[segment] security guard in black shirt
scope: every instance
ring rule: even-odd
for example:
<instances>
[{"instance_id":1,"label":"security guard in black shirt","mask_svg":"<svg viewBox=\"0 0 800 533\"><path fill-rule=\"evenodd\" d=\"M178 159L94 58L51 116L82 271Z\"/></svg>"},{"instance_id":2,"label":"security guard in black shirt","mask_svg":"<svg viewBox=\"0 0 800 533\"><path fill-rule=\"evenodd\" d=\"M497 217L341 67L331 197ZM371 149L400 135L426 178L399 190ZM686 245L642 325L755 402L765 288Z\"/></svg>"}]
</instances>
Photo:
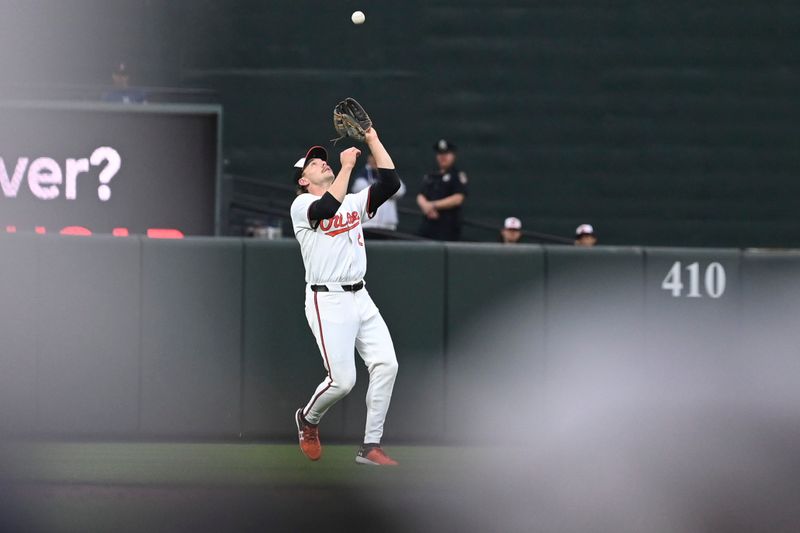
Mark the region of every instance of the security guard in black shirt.
<instances>
[{"instance_id":1,"label":"security guard in black shirt","mask_svg":"<svg viewBox=\"0 0 800 533\"><path fill-rule=\"evenodd\" d=\"M466 173L459 171L455 165L456 154L456 145L442 138L434 145L439 171L424 176L419 194L417 196L417 203L423 214L423 220L419 232L421 236L433 239L447 241L456 241L461 239L462 213L462 206L467 195L467 185L468 179Z\"/></svg>"}]
</instances>

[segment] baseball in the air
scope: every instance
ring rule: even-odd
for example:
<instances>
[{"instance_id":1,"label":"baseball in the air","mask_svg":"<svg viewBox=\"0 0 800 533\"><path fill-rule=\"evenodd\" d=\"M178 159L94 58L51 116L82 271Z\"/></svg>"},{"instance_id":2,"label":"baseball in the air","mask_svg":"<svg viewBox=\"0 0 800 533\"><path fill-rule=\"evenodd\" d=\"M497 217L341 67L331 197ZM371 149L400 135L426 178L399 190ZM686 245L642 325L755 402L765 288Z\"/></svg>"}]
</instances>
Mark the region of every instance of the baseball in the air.
<instances>
[{"instance_id":1,"label":"baseball in the air","mask_svg":"<svg viewBox=\"0 0 800 533\"><path fill-rule=\"evenodd\" d=\"M361 11L356 11L351 15L351 19L354 24L359 25L364 23L366 18L364 13Z\"/></svg>"}]
</instances>

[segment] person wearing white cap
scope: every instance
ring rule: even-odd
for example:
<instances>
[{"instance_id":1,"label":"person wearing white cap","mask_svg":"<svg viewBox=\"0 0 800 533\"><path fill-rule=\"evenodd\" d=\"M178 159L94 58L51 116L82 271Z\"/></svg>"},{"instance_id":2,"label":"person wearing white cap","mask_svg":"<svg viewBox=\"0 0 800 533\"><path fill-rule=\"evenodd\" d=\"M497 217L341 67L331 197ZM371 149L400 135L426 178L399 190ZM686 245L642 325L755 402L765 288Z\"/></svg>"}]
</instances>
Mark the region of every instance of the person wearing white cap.
<instances>
[{"instance_id":1,"label":"person wearing white cap","mask_svg":"<svg viewBox=\"0 0 800 533\"><path fill-rule=\"evenodd\" d=\"M589 224L581 224L576 229L575 245L578 246L593 247L597 242L597 238L595 234L593 226Z\"/></svg>"},{"instance_id":2,"label":"person wearing white cap","mask_svg":"<svg viewBox=\"0 0 800 533\"><path fill-rule=\"evenodd\" d=\"M505 244L515 244L520 242L522 235L522 225L520 219L515 217L509 217L505 219L503 227L500 232L501 236L501 242Z\"/></svg>"}]
</instances>

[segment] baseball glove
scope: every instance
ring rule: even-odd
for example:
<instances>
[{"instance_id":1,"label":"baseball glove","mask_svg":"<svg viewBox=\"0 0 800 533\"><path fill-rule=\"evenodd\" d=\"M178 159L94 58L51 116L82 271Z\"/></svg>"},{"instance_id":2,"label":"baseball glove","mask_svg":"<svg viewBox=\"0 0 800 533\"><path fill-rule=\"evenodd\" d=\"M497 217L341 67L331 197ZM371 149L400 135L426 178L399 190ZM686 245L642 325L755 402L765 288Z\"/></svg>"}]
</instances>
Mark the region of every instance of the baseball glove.
<instances>
[{"instance_id":1,"label":"baseball glove","mask_svg":"<svg viewBox=\"0 0 800 533\"><path fill-rule=\"evenodd\" d=\"M338 138L331 140L335 143L347 136L362 142L365 140L365 131L372 127L372 122L369 116L361 105L354 99L349 97L335 105L333 113L333 119L334 127L339 136Z\"/></svg>"}]
</instances>

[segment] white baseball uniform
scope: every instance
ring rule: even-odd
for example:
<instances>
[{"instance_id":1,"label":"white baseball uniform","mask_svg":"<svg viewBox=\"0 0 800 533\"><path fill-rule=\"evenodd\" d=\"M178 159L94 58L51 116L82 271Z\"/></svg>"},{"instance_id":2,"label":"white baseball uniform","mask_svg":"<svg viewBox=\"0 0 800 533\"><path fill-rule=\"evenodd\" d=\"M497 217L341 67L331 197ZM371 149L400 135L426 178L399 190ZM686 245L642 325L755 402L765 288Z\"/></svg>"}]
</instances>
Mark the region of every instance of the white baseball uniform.
<instances>
[{"instance_id":1,"label":"white baseball uniform","mask_svg":"<svg viewBox=\"0 0 800 533\"><path fill-rule=\"evenodd\" d=\"M295 235L300 244L306 273L306 317L321 352L327 375L301 413L309 423L317 424L330 407L349 393L356 381L354 347L367 365L370 377L366 400L368 408L364 443L380 443L398 366L391 337L386 324L365 288L354 292L344 291L341 285L353 285L362 281L366 272L367 261L361 221L370 217L366 211L369 199L369 188L355 194L347 194L337 212L332 218L320 221L315 229L308 217L309 206L321 197L306 193L297 197L290 208ZM311 285L326 285L330 291L311 291Z\"/></svg>"}]
</instances>

